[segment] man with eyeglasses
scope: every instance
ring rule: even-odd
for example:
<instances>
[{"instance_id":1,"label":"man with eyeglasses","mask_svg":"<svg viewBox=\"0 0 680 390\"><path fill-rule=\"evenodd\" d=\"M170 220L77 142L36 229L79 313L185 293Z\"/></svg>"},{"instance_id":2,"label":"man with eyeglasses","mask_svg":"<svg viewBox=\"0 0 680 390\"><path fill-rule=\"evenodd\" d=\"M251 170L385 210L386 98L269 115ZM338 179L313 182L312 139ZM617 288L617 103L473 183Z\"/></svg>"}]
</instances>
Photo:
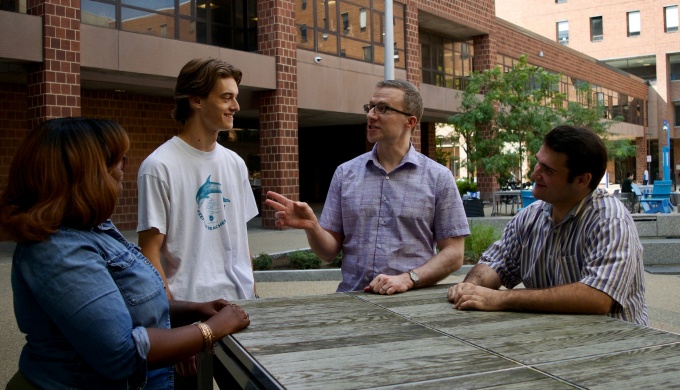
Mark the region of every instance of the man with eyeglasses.
<instances>
[{"instance_id":1,"label":"man with eyeglasses","mask_svg":"<svg viewBox=\"0 0 680 390\"><path fill-rule=\"evenodd\" d=\"M416 151L409 140L423 113L422 97L416 87L404 80L386 80L378 83L369 104L363 105L367 116L367 140L375 144L373 150L339 166L334 174L320 220L306 203L292 201L270 190L266 203L275 209L276 226L305 229L311 249L323 260L330 262L342 251L343 255L342 270L343 280L337 288L338 292L362 290L387 295L405 292L411 289L435 284L461 267L463 261L464 239L470 232L461 199L451 172L445 167Z\"/></svg>"}]
</instances>

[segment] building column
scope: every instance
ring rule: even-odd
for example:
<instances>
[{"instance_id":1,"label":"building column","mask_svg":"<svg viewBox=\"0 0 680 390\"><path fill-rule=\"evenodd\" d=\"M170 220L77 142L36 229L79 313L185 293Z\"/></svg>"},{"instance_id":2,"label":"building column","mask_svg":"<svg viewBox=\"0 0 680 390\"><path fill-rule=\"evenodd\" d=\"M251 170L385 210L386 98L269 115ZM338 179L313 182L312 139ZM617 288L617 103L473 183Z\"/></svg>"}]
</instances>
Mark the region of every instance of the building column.
<instances>
[{"instance_id":1,"label":"building column","mask_svg":"<svg viewBox=\"0 0 680 390\"><path fill-rule=\"evenodd\" d=\"M473 70L478 71L482 71L493 68L496 63L496 50L490 35L478 36L473 38L474 51ZM478 188L482 199L486 201L493 201L493 192L497 191L500 187L497 180L496 175L484 173L482 167L478 167L476 172ZM483 129L479 129L485 139L495 136L488 127ZM519 179L523 182L523 177Z\"/></svg>"},{"instance_id":2,"label":"building column","mask_svg":"<svg viewBox=\"0 0 680 390\"><path fill-rule=\"evenodd\" d=\"M647 134L648 130L645 126L645 131L643 137L635 137L636 155L636 168L635 177L636 181L642 182L643 178L644 170L648 169L647 156L648 152L648 148L647 141L648 141Z\"/></svg>"},{"instance_id":3,"label":"building column","mask_svg":"<svg viewBox=\"0 0 680 390\"><path fill-rule=\"evenodd\" d=\"M407 80L419 89L422 81L421 60L421 56L418 29L418 8L410 1L405 7L405 40L404 45ZM434 158L434 155L428 155L428 150L422 150L421 139L421 124L419 123L413 130L411 141L415 149L422 152L432 158Z\"/></svg>"},{"instance_id":4,"label":"building column","mask_svg":"<svg viewBox=\"0 0 680 390\"><path fill-rule=\"evenodd\" d=\"M295 0L257 0L258 16L258 42L260 54L272 56L276 58L276 90L260 93L260 136L262 197L256 201L264 202L267 191L274 191L296 201L299 199L298 117L297 112L297 73L295 13ZM275 227L274 210L264 205L261 210L262 226L271 228Z\"/></svg>"},{"instance_id":5,"label":"building column","mask_svg":"<svg viewBox=\"0 0 680 390\"><path fill-rule=\"evenodd\" d=\"M28 117L30 128L47 119L81 115L80 62L80 0L63 1L57 0L29 0L27 4L27 14L41 16L43 20L44 50L42 63L29 65L28 73Z\"/></svg>"}]
</instances>

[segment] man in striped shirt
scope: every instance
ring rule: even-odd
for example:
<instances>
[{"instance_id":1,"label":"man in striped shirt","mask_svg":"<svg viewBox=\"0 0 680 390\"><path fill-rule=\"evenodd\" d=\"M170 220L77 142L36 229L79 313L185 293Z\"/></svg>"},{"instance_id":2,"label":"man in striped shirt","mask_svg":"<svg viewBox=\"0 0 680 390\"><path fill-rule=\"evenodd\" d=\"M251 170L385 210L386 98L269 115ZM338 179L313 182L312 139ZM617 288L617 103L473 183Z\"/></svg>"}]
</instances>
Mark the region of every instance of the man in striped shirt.
<instances>
[{"instance_id":1,"label":"man in striped shirt","mask_svg":"<svg viewBox=\"0 0 680 390\"><path fill-rule=\"evenodd\" d=\"M606 170L607 154L604 144L598 135L589 129L563 125L555 128L546 135L542 146L536 155L537 163L531 176L535 184L533 195L538 200L517 214L506 227L501 238L483 253L478 264L469 272L463 282L448 289L448 298L457 309L528 311L563 313L601 314L643 325L648 325L647 310L644 297L643 250L632 217L620 201L597 187ZM522 282L525 289L512 289ZM499 290L504 285L508 290Z\"/></svg>"}]
</instances>

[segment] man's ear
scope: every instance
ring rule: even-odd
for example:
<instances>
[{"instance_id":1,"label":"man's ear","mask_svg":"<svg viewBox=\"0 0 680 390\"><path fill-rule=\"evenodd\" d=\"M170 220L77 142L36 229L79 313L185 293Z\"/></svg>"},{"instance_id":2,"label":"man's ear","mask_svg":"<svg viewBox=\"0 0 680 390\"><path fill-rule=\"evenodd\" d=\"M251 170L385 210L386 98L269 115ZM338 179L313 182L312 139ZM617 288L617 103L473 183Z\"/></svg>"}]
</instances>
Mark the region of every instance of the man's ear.
<instances>
[{"instance_id":1,"label":"man's ear","mask_svg":"<svg viewBox=\"0 0 680 390\"><path fill-rule=\"evenodd\" d=\"M201 101L200 97L196 96L190 96L189 99L190 106L191 106L197 109L200 109L201 105Z\"/></svg>"},{"instance_id":2,"label":"man's ear","mask_svg":"<svg viewBox=\"0 0 680 390\"><path fill-rule=\"evenodd\" d=\"M580 184L586 187L588 187L590 183L592 178L592 174L590 173L584 173L584 174L577 176L576 181L577 179L578 184Z\"/></svg>"},{"instance_id":3,"label":"man's ear","mask_svg":"<svg viewBox=\"0 0 680 390\"><path fill-rule=\"evenodd\" d=\"M417 124L417 118L414 116L409 116L407 119L408 125L409 125L411 130L413 130Z\"/></svg>"}]
</instances>

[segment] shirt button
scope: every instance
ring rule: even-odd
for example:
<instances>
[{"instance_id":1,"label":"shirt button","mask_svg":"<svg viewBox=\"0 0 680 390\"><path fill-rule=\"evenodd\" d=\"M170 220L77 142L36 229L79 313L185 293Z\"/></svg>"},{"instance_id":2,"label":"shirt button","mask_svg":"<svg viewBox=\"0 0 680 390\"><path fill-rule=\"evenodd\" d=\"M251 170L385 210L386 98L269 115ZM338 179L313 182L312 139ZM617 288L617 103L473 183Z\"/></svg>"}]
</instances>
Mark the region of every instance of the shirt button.
<instances>
[{"instance_id":1,"label":"shirt button","mask_svg":"<svg viewBox=\"0 0 680 390\"><path fill-rule=\"evenodd\" d=\"M384 177L387 179L385 180L389 180L389 176Z\"/></svg>"},{"instance_id":2,"label":"shirt button","mask_svg":"<svg viewBox=\"0 0 680 390\"><path fill-rule=\"evenodd\" d=\"M377 248L382 248L382 245L381 244L377 244Z\"/></svg>"}]
</instances>

